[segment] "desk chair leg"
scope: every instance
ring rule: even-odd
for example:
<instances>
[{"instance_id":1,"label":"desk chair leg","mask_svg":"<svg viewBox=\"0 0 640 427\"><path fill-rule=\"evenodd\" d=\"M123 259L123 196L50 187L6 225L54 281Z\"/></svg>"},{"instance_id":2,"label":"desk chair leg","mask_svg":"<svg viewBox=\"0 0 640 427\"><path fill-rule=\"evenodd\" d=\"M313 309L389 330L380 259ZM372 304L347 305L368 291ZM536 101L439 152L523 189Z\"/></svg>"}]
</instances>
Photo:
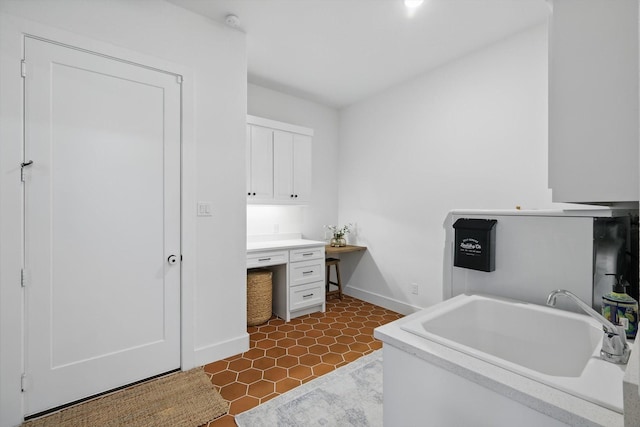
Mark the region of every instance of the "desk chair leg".
<instances>
[{"instance_id":1,"label":"desk chair leg","mask_svg":"<svg viewBox=\"0 0 640 427\"><path fill-rule=\"evenodd\" d=\"M338 290L338 295L340 300L342 300L343 296L342 291L342 284L341 280L339 264L336 264L335 266L336 270L336 274Z\"/></svg>"},{"instance_id":2,"label":"desk chair leg","mask_svg":"<svg viewBox=\"0 0 640 427\"><path fill-rule=\"evenodd\" d=\"M338 295L339 298L342 299L342 285L339 267L339 260L331 259L326 260L326 300L330 299L334 295ZM336 282L330 281L330 269L331 265L335 266L336 272ZM335 285L338 289L334 291L330 290L330 285Z\"/></svg>"},{"instance_id":3,"label":"desk chair leg","mask_svg":"<svg viewBox=\"0 0 640 427\"><path fill-rule=\"evenodd\" d=\"M325 283L326 291L326 295L329 295L330 287L330 264L327 264L326 267L326 272L325 279L326 285Z\"/></svg>"}]
</instances>

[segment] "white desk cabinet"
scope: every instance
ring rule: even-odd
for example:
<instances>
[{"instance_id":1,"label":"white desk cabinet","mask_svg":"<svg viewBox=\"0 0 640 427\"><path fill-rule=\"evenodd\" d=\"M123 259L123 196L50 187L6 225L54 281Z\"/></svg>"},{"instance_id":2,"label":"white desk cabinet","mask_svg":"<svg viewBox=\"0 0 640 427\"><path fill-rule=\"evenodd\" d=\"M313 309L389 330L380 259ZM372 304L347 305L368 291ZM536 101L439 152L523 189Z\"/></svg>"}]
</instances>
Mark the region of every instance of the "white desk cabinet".
<instances>
[{"instance_id":1,"label":"white desk cabinet","mask_svg":"<svg viewBox=\"0 0 640 427\"><path fill-rule=\"evenodd\" d=\"M258 245L251 248L247 254L247 268L265 267L273 272L273 299L272 310L274 314L288 322L293 318L316 312L324 312L326 308L325 297L325 243L321 242L301 240L295 240L278 243L268 242L262 248Z\"/></svg>"}]
</instances>

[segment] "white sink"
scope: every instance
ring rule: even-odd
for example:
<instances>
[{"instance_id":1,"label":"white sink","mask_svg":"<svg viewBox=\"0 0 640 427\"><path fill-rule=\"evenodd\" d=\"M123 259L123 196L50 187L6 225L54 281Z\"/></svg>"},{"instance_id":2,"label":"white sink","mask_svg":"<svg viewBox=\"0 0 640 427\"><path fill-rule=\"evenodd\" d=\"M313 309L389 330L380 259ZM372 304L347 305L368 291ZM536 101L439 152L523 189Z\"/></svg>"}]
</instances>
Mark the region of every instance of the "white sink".
<instances>
[{"instance_id":1,"label":"white sink","mask_svg":"<svg viewBox=\"0 0 640 427\"><path fill-rule=\"evenodd\" d=\"M422 315L400 326L404 330L548 385L618 412L623 413L622 383L625 365L617 365L601 360L599 356L603 334L601 325L589 316L518 301L478 295L460 295L423 311Z\"/></svg>"}]
</instances>

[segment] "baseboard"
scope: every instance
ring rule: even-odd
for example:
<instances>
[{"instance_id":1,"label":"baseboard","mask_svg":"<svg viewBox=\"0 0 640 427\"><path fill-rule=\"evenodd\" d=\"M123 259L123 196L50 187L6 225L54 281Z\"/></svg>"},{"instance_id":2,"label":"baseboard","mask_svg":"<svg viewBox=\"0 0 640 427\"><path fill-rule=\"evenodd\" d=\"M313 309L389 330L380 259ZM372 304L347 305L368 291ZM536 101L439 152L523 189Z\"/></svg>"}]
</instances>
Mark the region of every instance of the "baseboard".
<instances>
[{"instance_id":1,"label":"baseboard","mask_svg":"<svg viewBox=\"0 0 640 427\"><path fill-rule=\"evenodd\" d=\"M195 366L201 366L235 355L242 353L249 350L249 333L245 333L241 335L226 341L195 349L194 356Z\"/></svg>"},{"instance_id":2,"label":"baseboard","mask_svg":"<svg viewBox=\"0 0 640 427\"><path fill-rule=\"evenodd\" d=\"M405 315L414 313L423 309L422 307L415 306L398 300L365 290L349 286L346 286L343 292L345 294L384 308Z\"/></svg>"}]
</instances>

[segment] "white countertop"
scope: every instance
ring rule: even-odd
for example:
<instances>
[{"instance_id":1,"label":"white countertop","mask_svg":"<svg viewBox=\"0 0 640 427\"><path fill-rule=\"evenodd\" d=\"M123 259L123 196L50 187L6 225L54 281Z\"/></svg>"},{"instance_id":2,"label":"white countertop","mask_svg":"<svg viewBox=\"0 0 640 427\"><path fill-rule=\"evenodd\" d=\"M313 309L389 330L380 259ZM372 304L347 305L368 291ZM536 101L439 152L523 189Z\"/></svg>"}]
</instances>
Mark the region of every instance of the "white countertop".
<instances>
[{"instance_id":1,"label":"white countertop","mask_svg":"<svg viewBox=\"0 0 640 427\"><path fill-rule=\"evenodd\" d=\"M281 249L285 250L317 246L325 246L327 242L305 239L288 239L284 240L258 241L251 242L247 242L247 253L268 250Z\"/></svg>"},{"instance_id":2,"label":"white countertop","mask_svg":"<svg viewBox=\"0 0 640 427\"><path fill-rule=\"evenodd\" d=\"M417 336L401 329L400 325L424 314L419 312L375 329L374 336L382 341L386 345L390 345L464 378L505 396L512 400L573 426L623 427L624 423L623 415L538 382L444 346Z\"/></svg>"},{"instance_id":3,"label":"white countertop","mask_svg":"<svg viewBox=\"0 0 640 427\"><path fill-rule=\"evenodd\" d=\"M610 217L625 216L633 209L616 208L592 206L586 206L582 208L568 209L538 209L519 210L515 209L499 210L456 209L449 212L455 216L471 215L480 216L536 216L559 217Z\"/></svg>"}]
</instances>

